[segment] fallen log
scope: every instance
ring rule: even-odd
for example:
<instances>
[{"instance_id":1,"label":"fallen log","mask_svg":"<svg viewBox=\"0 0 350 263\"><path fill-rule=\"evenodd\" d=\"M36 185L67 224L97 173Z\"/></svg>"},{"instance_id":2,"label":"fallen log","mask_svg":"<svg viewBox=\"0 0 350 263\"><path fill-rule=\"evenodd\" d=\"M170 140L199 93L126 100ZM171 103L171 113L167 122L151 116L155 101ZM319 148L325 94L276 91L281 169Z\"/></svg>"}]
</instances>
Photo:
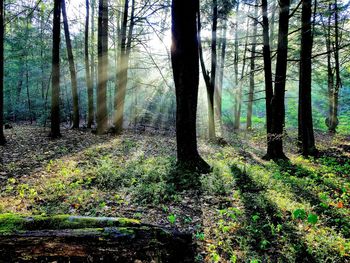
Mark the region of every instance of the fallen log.
<instances>
[{"instance_id":1,"label":"fallen log","mask_svg":"<svg viewBox=\"0 0 350 263\"><path fill-rule=\"evenodd\" d=\"M194 262L194 247L191 233L184 233L158 226L143 224L136 220L121 218L63 216L44 217L40 216L24 217L18 215L6 214L0 216L0 262L127 262Z\"/></svg>"}]
</instances>

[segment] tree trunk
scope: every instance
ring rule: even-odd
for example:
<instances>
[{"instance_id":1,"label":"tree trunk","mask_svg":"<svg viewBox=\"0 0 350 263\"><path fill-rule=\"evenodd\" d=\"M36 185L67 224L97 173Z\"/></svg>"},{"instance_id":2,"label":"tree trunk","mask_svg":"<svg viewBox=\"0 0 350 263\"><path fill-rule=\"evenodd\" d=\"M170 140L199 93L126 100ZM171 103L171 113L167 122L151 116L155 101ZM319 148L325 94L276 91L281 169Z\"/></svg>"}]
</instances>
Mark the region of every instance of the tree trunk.
<instances>
[{"instance_id":1,"label":"tree trunk","mask_svg":"<svg viewBox=\"0 0 350 263\"><path fill-rule=\"evenodd\" d=\"M238 95L237 93L239 89L239 85L238 76L239 74L238 69L239 51L238 32L238 24L239 19L238 15L239 11L239 2L237 2L236 5L236 19L235 23L236 23L235 27L234 54L234 70L235 82L235 86L234 109L234 119L233 128L236 129L236 116L238 104L237 97L238 99Z\"/></svg>"},{"instance_id":2,"label":"tree trunk","mask_svg":"<svg viewBox=\"0 0 350 263\"><path fill-rule=\"evenodd\" d=\"M335 0L334 7L334 22L335 20L334 28L335 32L334 41L334 49L335 75L335 85L332 89L332 93L331 100L332 98L331 109L331 115L329 119L329 132L331 133L335 133L339 122L338 117L338 109L339 91L341 87L340 69L339 56L339 24L338 11L339 13L338 7L337 0ZM334 85L334 81L333 84Z\"/></svg>"},{"instance_id":3,"label":"tree trunk","mask_svg":"<svg viewBox=\"0 0 350 263\"><path fill-rule=\"evenodd\" d=\"M74 58L70 36L69 28L68 23L65 0L62 0L61 4L62 6L62 12L63 18L64 28L66 43L68 57L69 67L71 78L72 93L73 103L73 124L72 128L75 129L79 129L80 118L79 113L79 106L78 89L76 73Z\"/></svg>"},{"instance_id":4,"label":"tree trunk","mask_svg":"<svg viewBox=\"0 0 350 263\"><path fill-rule=\"evenodd\" d=\"M3 130L3 123L4 125L3 116L4 118L3 110L4 104L3 106L4 96L4 5L3 0L0 0L0 145L4 145L6 142Z\"/></svg>"},{"instance_id":5,"label":"tree trunk","mask_svg":"<svg viewBox=\"0 0 350 263\"><path fill-rule=\"evenodd\" d=\"M243 63L241 71L241 75L239 80L238 83L239 83L235 99L235 110L234 129L239 131L240 127L241 114L242 104L242 97L243 81L245 72L246 60L246 56L248 48L248 44L249 24L249 20L247 19L246 27L247 29L245 39L244 51L243 56Z\"/></svg>"},{"instance_id":6,"label":"tree trunk","mask_svg":"<svg viewBox=\"0 0 350 263\"><path fill-rule=\"evenodd\" d=\"M221 133L223 133L222 118L222 97L223 83L225 64L226 53L227 41L226 37L227 35L227 18L224 18L223 25L223 30L221 44L221 58L220 62L219 73L217 81L216 93L215 95L216 101L215 99L216 107L216 115L220 125Z\"/></svg>"},{"instance_id":7,"label":"tree trunk","mask_svg":"<svg viewBox=\"0 0 350 263\"><path fill-rule=\"evenodd\" d=\"M30 96L29 83L29 77L28 62L28 58L26 55L26 89L27 101L29 116L30 124L34 123L33 122L33 118L31 102Z\"/></svg>"},{"instance_id":8,"label":"tree trunk","mask_svg":"<svg viewBox=\"0 0 350 263\"><path fill-rule=\"evenodd\" d=\"M176 111L176 129L177 151L178 164L204 172L208 172L211 168L200 156L197 149L196 124L197 105L198 97L199 73L198 40L196 16L199 14L199 0L193 0L186 1L181 0L172 0L172 38L171 57L176 93L176 100L177 104Z\"/></svg>"},{"instance_id":9,"label":"tree trunk","mask_svg":"<svg viewBox=\"0 0 350 263\"><path fill-rule=\"evenodd\" d=\"M210 88L207 93L208 97L208 110L209 132L209 139L213 140L216 136L215 128L214 107L214 95L216 87L216 79L217 57L217 31L218 13L218 9L217 0L213 0L212 19L212 30L211 53L211 71L210 84Z\"/></svg>"},{"instance_id":10,"label":"tree trunk","mask_svg":"<svg viewBox=\"0 0 350 263\"><path fill-rule=\"evenodd\" d=\"M84 43L85 49L85 64L86 82L87 86L88 104L88 113L87 124L87 128L91 128L92 125L94 120L93 98L93 85L91 77L90 65L89 58L89 23L90 7L89 0L86 0L86 11L85 32L85 39Z\"/></svg>"},{"instance_id":11,"label":"tree trunk","mask_svg":"<svg viewBox=\"0 0 350 263\"><path fill-rule=\"evenodd\" d=\"M255 63L256 47L257 33L258 13L258 1L256 1L253 21L253 34L251 51L250 68L250 84L248 97L247 116L247 130L253 129L252 128L252 121L253 103L254 99L255 83Z\"/></svg>"},{"instance_id":12,"label":"tree trunk","mask_svg":"<svg viewBox=\"0 0 350 263\"><path fill-rule=\"evenodd\" d=\"M90 69L91 74L92 92L91 102L93 113L93 123L91 124L94 124L95 120L95 111L96 111L94 103L94 91L96 86L95 79L97 79L96 74L95 55L95 8L95 0L91 0L91 43L92 49L90 53L91 53L91 60L90 64L91 70Z\"/></svg>"},{"instance_id":13,"label":"tree trunk","mask_svg":"<svg viewBox=\"0 0 350 263\"><path fill-rule=\"evenodd\" d=\"M61 136L60 129L60 104L59 106L60 98L60 22L61 4L61 0L54 0L53 23L53 37L52 60L52 84L51 107L51 131L50 136L53 138L57 138Z\"/></svg>"},{"instance_id":14,"label":"tree trunk","mask_svg":"<svg viewBox=\"0 0 350 263\"><path fill-rule=\"evenodd\" d=\"M312 53L313 41L311 20L312 14L312 0L303 0L302 7L302 15L301 22L302 26L301 31L301 40L300 63L299 93L299 101L298 124L298 134L301 151L304 156L315 155L317 152L315 145L314 133L313 129L312 108L311 88L312 82L312 63L311 59Z\"/></svg>"},{"instance_id":15,"label":"tree trunk","mask_svg":"<svg viewBox=\"0 0 350 263\"><path fill-rule=\"evenodd\" d=\"M268 153L270 154L269 159L287 159L283 151L283 139L285 112L285 91L286 77L287 65L288 43L289 12L290 4L290 0L280 0L279 3L279 26L278 39L277 60L276 65L275 84L274 95L271 102L272 110L272 136L268 144Z\"/></svg>"},{"instance_id":16,"label":"tree trunk","mask_svg":"<svg viewBox=\"0 0 350 263\"><path fill-rule=\"evenodd\" d=\"M124 110L126 94L127 83L129 58L131 49L132 36L134 24L135 0L132 0L130 18L129 31L127 32L128 11L129 5L129 0L125 0L124 13L123 17L123 21L121 29L121 37L119 57L117 74L116 78L117 82L115 100L115 106L114 125L116 129L116 134L120 134L123 130L124 114Z\"/></svg>"},{"instance_id":17,"label":"tree trunk","mask_svg":"<svg viewBox=\"0 0 350 263\"><path fill-rule=\"evenodd\" d=\"M99 0L99 6L98 29L98 80L97 103L97 134L104 134L107 130L108 120L106 98L107 100L106 92L108 77L108 0Z\"/></svg>"},{"instance_id":18,"label":"tree trunk","mask_svg":"<svg viewBox=\"0 0 350 263\"><path fill-rule=\"evenodd\" d=\"M264 66L265 88L266 111L266 120L267 140L268 145L271 139L272 125L272 114L271 103L273 95L272 71L271 54L270 46L269 31L269 25L267 7L267 0L262 0L263 25L263 54ZM268 155L271 153L267 153Z\"/></svg>"}]
</instances>

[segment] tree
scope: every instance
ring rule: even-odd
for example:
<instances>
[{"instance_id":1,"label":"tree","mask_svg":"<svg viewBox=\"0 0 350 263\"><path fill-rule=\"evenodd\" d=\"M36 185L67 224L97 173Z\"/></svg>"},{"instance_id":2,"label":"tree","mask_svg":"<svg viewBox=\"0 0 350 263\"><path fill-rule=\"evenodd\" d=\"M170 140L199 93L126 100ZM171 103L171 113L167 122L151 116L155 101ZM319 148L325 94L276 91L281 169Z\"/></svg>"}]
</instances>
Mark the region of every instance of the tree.
<instances>
[{"instance_id":1,"label":"tree","mask_svg":"<svg viewBox=\"0 0 350 263\"><path fill-rule=\"evenodd\" d=\"M87 128L91 128L92 125L94 121L94 115L93 94L93 83L92 78L93 78L92 74L94 73L90 70L89 53L89 25L90 7L89 0L86 0L86 12L85 31L84 48L85 54L84 52L85 58L85 68L86 80L88 99L88 113ZM92 65L93 61L91 61ZM93 36L93 31L92 34Z\"/></svg>"},{"instance_id":2,"label":"tree","mask_svg":"<svg viewBox=\"0 0 350 263\"><path fill-rule=\"evenodd\" d=\"M199 48L196 17L199 12L199 0L193 0L186 1L181 0L172 0L172 38L171 57L176 93L176 100L177 104L176 113L176 129L177 151L178 164L203 172L208 172L211 168L200 156L197 149L196 122L199 76L199 65L198 48Z\"/></svg>"},{"instance_id":3,"label":"tree","mask_svg":"<svg viewBox=\"0 0 350 263\"><path fill-rule=\"evenodd\" d=\"M312 108L311 92L312 76L312 61L311 61L313 42L311 15L312 17L312 0L303 0L302 4L301 31L301 40L300 63L299 93L298 129L298 134L300 145L300 150L304 156L314 155L318 152L316 151L313 127Z\"/></svg>"},{"instance_id":4,"label":"tree","mask_svg":"<svg viewBox=\"0 0 350 263\"><path fill-rule=\"evenodd\" d=\"M283 151L283 137L285 113L285 89L287 65L288 43L289 11L290 5L290 0L283 0L279 1L279 22L278 41L277 56L275 80L275 85L274 90L272 83L271 62L271 58L268 20L267 11L267 0L262 0L263 18L263 29L264 47L263 51L265 72L266 111L267 129L267 153L263 158L268 160L271 159L275 160L287 158Z\"/></svg>"},{"instance_id":5,"label":"tree","mask_svg":"<svg viewBox=\"0 0 350 263\"><path fill-rule=\"evenodd\" d=\"M116 134L120 134L122 132L124 119L124 109L126 93L128 73L128 66L131 48L132 36L134 24L135 0L132 0L130 18L129 31L127 32L129 2L130 0L125 0L123 19L121 30L120 42L119 47L120 47L118 61L118 68L116 77L115 108L114 121L114 125L116 130Z\"/></svg>"},{"instance_id":6,"label":"tree","mask_svg":"<svg viewBox=\"0 0 350 263\"><path fill-rule=\"evenodd\" d=\"M340 39L339 28L339 9L337 0L334 1L333 9L330 2L328 10L329 14L328 21L328 26L326 40L327 38L327 59L328 81L328 101L329 107L328 116L326 119L326 124L330 133L335 133L339 122L338 117L339 97L339 93L341 86L340 68L339 53L339 43ZM332 27L332 16L334 16L334 39L331 31Z\"/></svg>"},{"instance_id":7,"label":"tree","mask_svg":"<svg viewBox=\"0 0 350 263\"><path fill-rule=\"evenodd\" d=\"M61 4L61 0L54 0L53 21L53 37L52 60L52 85L51 108L51 129L50 136L53 138L57 138L61 136L60 129L60 105L59 107L60 99L60 22Z\"/></svg>"},{"instance_id":8,"label":"tree","mask_svg":"<svg viewBox=\"0 0 350 263\"><path fill-rule=\"evenodd\" d=\"M216 114L218 120L219 120L221 132L223 132L222 119L222 96L223 84L225 65L226 52L227 44L227 18L226 16L224 17L221 41L221 50L220 61L220 65L218 69L218 76L215 94Z\"/></svg>"},{"instance_id":9,"label":"tree","mask_svg":"<svg viewBox=\"0 0 350 263\"><path fill-rule=\"evenodd\" d=\"M73 100L73 124L72 128L75 129L79 129L80 118L79 111L78 85L77 82L76 70L74 60L74 58L70 36L69 28L66 9L66 5L65 0L61 0L64 28L66 43L66 45L68 57L69 67L71 79L72 94Z\"/></svg>"},{"instance_id":10,"label":"tree","mask_svg":"<svg viewBox=\"0 0 350 263\"><path fill-rule=\"evenodd\" d=\"M287 65L288 43L289 16L290 0L280 0L279 3L280 8L279 11L279 23L278 38L277 59L276 63L275 84L274 95L271 101L273 121L272 122L272 137L268 145L268 150L271 159L287 159L283 151L283 136L285 120L285 89L286 79Z\"/></svg>"},{"instance_id":11,"label":"tree","mask_svg":"<svg viewBox=\"0 0 350 263\"><path fill-rule=\"evenodd\" d=\"M253 26L252 46L251 48L250 69L250 79L248 99L247 114L247 122L246 126L248 130L252 128L252 121L253 103L254 99L255 81L255 66L256 46L257 34L258 14L258 1L256 1L254 9Z\"/></svg>"},{"instance_id":12,"label":"tree","mask_svg":"<svg viewBox=\"0 0 350 263\"><path fill-rule=\"evenodd\" d=\"M217 34L218 12L218 7L217 0L213 0L212 7L212 23L211 54L211 72L209 73L206 69L205 62L204 64L203 50L202 46L201 39L199 39L199 46L200 58L202 70L203 77L205 81L207 91L208 105L208 117L209 135L209 139L213 140L216 136L215 128L214 107L214 95L216 88L216 79L217 57ZM200 35L200 31L201 27L200 18L198 19L199 37Z\"/></svg>"},{"instance_id":13,"label":"tree","mask_svg":"<svg viewBox=\"0 0 350 263\"><path fill-rule=\"evenodd\" d=\"M0 0L0 145L4 145L6 142L3 130L3 119L4 113L3 115L4 87L4 5L3 0Z\"/></svg>"},{"instance_id":14,"label":"tree","mask_svg":"<svg viewBox=\"0 0 350 263\"><path fill-rule=\"evenodd\" d=\"M108 76L108 0L99 0L99 5L98 28L98 79L97 102L97 133L102 134L106 132L108 123L107 106L107 96L106 92Z\"/></svg>"}]
</instances>

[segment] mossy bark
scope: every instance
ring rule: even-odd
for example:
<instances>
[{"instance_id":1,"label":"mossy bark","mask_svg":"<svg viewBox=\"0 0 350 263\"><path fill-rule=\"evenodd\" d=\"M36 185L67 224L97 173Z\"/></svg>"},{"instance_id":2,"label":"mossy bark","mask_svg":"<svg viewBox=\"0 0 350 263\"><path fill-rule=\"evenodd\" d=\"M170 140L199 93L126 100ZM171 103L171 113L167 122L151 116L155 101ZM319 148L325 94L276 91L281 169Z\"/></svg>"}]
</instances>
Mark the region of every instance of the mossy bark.
<instances>
[{"instance_id":1,"label":"mossy bark","mask_svg":"<svg viewBox=\"0 0 350 263\"><path fill-rule=\"evenodd\" d=\"M192 242L192 235L158 227L142 224L138 220L123 218L108 218L82 217L63 215L48 217L39 216L27 217L10 214L0 215L0 258L10 262L42 262L53 261L64 262L68 261L77 262L127 262L194 262L194 248Z\"/></svg>"}]
</instances>

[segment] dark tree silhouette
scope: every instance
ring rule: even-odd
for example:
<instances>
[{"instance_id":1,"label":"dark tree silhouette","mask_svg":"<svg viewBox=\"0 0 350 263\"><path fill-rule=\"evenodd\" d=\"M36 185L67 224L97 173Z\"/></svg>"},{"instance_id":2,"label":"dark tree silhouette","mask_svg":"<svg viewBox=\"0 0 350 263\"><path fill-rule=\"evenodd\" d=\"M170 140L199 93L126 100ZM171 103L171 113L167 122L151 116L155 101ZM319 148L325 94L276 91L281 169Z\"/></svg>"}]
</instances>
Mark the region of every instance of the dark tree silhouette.
<instances>
[{"instance_id":1,"label":"dark tree silhouette","mask_svg":"<svg viewBox=\"0 0 350 263\"><path fill-rule=\"evenodd\" d=\"M114 125L116 129L116 134L120 134L123 129L124 115L124 111L126 94L128 75L128 67L131 48L132 35L134 26L135 0L131 0L131 8L130 17L129 30L127 30L128 18L129 0L125 0L123 19L121 29L121 34L120 38L119 47L118 67L116 77L117 81L116 83L115 100L115 104Z\"/></svg>"},{"instance_id":2,"label":"dark tree silhouette","mask_svg":"<svg viewBox=\"0 0 350 263\"><path fill-rule=\"evenodd\" d=\"M302 14L301 21L302 25L301 32L301 40L300 63L299 93L299 101L298 124L298 134L300 145L300 150L304 156L314 155L318 152L316 151L313 127L312 108L311 92L312 76L312 61L311 61L313 41L311 16L312 16L312 0L303 0L302 5Z\"/></svg>"},{"instance_id":3,"label":"dark tree silhouette","mask_svg":"<svg viewBox=\"0 0 350 263\"><path fill-rule=\"evenodd\" d=\"M61 3L62 12L64 27L65 38L68 57L69 67L70 72L72 89L73 107L73 124L72 128L75 129L79 129L80 118L79 111L79 105L78 88L76 72L74 58L70 36L68 21L66 9L66 5L65 0L62 0Z\"/></svg>"},{"instance_id":4,"label":"dark tree silhouette","mask_svg":"<svg viewBox=\"0 0 350 263\"><path fill-rule=\"evenodd\" d=\"M104 134L107 130L108 120L106 99L107 97L106 90L107 86L108 70L108 0L100 0L99 3L98 29L98 80L97 103L97 134Z\"/></svg>"},{"instance_id":5,"label":"dark tree silhouette","mask_svg":"<svg viewBox=\"0 0 350 263\"><path fill-rule=\"evenodd\" d=\"M288 43L289 14L290 6L290 0L279 0L279 22L278 41L277 56L275 80L275 86L273 96L270 102L270 94L266 95L267 103L271 103L271 131L268 141L267 154L263 157L266 159L272 159L274 160L287 158L283 151L283 137L285 118L285 91L286 77L287 65ZM264 32L264 38L266 37ZM265 47L265 40L264 45Z\"/></svg>"},{"instance_id":6,"label":"dark tree silhouette","mask_svg":"<svg viewBox=\"0 0 350 263\"><path fill-rule=\"evenodd\" d=\"M203 172L208 172L211 168L200 156L197 149L196 126L196 119L198 94L199 74L199 66L197 20L197 15L199 11L199 4L198 0L191 0L187 1L179 0L172 0L172 40L171 56L176 92L177 109L176 112L176 128L177 150L178 164Z\"/></svg>"},{"instance_id":7,"label":"dark tree silhouette","mask_svg":"<svg viewBox=\"0 0 350 263\"><path fill-rule=\"evenodd\" d=\"M253 30L252 43L251 50L250 67L250 71L249 76L250 74L249 83L250 81L249 88L248 100L247 113L247 122L246 126L248 130L252 128L252 123L253 103L254 98L255 82L255 66L256 46L257 34L258 14L258 1L256 1L254 9L253 26Z\"/></svg>"},{"instance_id":8,"label":"dark tree silhouette","mask_svg":"<svg viewBox=\"0 0 350 263\"><path fill-rule=\"evenodd\" d=\"M52 60L52 85L51 108L51 130L50 135L53 139L61 136L60 129L60 108L59 104L60 100L60 24L61 4L61 0L54 0L53 21L53 37Z\"/></svg>"},{"instance_id":9,"label":"dark tree silhouette","mask_svg":"<svg viewBox=\"0 0 350 263\"><path fill-rule=\"evenodd\" d=\"M265 86L266 108L266 121L267 139L267 143L269 143L271 135L272 120L272 116L271 101L273 96L273 92L272 73L271 58L270 39L269 30L268 11L267 0L262 0L263 27L263 52L264 68ZM267 154L269 155L269 151Z\"/></svg>"},{"instance_id":10,"label":"dark tree silhouette","mask_svg":"<svg viewBox=\"0 0 350 263\"><path fill-rule=\"evenodd\" d=\"M201 26L200 15L198 15L199 45L200 59L202 70L203 77L205 82L207 91L208 107L208 121L209 135L209 139L214 140L216 136L215 126L214 109L214 95L216 88L216 79L217 57L217 35L218 13L218 7L217 0L213 0L212 5L212 32L211 30L212 35L211 44L211 72L207 71L204 60L203 52L202 43L200 35Z\"/></svg>"},{"instance_id":11,"label":"dark tree silhouette","mask_svg":"<svg viewBox=\"0 0 350 263\"><path fill-rule=\"evenodd\" d=\"M85 64L86 82L87 86L88 102L88 110L87 127L90 129L94 121L94 113L93 96L94 98L93 91L93 87L92 76L93 72L90 71L89 52L89 25L90 7L89 0L86 0L86 11L85 32L85 37L84 41L85 51ZM92 65L93 61L91 61Z\"/></svg>"}]
</instances>

